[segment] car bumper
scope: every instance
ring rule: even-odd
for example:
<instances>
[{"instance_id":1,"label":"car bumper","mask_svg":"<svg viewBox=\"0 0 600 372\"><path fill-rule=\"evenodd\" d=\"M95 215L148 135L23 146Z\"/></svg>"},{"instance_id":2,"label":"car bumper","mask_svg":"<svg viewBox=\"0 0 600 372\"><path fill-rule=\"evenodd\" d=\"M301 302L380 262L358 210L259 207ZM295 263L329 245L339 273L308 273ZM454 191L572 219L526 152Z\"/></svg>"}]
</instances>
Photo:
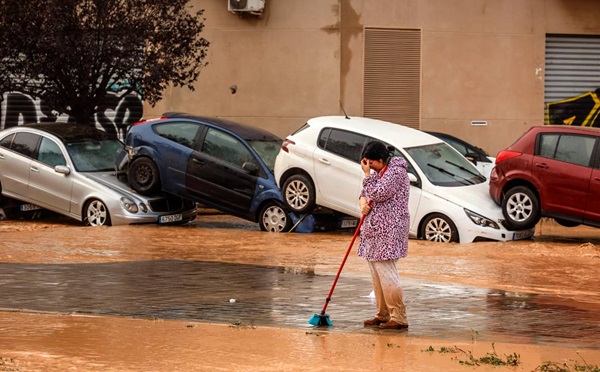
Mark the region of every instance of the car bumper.
<instances>
[{"instance_id":1,"label":"car bumper","mask_svg":"<svg viewBox=\"0 0 600 372\"><path fill-rule=\"evenodd\" d=\"M479 240L510 241L529 239L534 236L535 228L526 230L512 231L502 228L500 229L486 228L474 226L473 227L459 232L461 244L470 243Z\"/></svg>"},{"instance_id":2,"label":"car bumper","mask_svg":"<svg viewBox=\"0 0 600 372\"><path fill-rule=\"evenodd\" d=\"M182 211L177 211L170 213L165 213L139 214L123 213L111 215L111 223L113 226L120 225L143 224L176 224L195 219L198 210L195 207L194 209ZM161 220L168 220L164 222Z\"/></svg>"}]
</instances>

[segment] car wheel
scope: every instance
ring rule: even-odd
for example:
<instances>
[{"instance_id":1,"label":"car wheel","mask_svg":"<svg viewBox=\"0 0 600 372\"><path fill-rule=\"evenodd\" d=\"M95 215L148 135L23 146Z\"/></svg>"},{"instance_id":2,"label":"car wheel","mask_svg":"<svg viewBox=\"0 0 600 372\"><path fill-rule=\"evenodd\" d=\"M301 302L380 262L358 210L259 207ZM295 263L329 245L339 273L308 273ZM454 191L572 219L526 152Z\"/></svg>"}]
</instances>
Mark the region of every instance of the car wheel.
<instances>
[{"instance_id":1,"label":"car wheel","mask_svg":"<svg viewBox=\"0 0 600 372\"><path fill-rule=\"evenodd\" d=\"M284 208L276 203L268 203L261 209L259 217L259 225L262 231L277 232L285 232L289 231L292 226L292 221L290 217L286 212Z\"/></svg>"},{"instance_id":2,"label":"car wheel","mask_svg":"<svg viewBox=\"0 0 600 372\"><path fill-rule=\"evenodd\" d=\"M146 195L150 194L158 190L160 186L160 180L158 168L154 162L149 157L138 157L132 161L128 169L128 173L127 173L129 185L139 194Z\"/></svg>"},{"instance_id":3,"label":"car wheel","mask_svg":"<svg viewBox=\"0 0 600 372\"><path fill-rule=\"evenodd\" d=\"M426 240L436 242L442 242L446 243L459 241L459 235L456 226L449 218L442 214L436 213L427 217L422 225L421 232L421 237Z\"/></svg>"},{"instance_id":4,"label":"car wheel","mask_svg":"<svg viewBox=\"0 0 600 372\"><path fill-rule=\"evenodd\" d=\"M84 224L87 226L110 226L110 217L109 212L106 206L102 201L96 199L90 201L86 203L84 210Z\"/></svg>"},{"instance_id":5,"label":"car wheel","mask_svg":"<svg viewBox=\"0 0 600 372\"><path fill-rule=\"evenodd\" d=\"M533 191L527 187L523 186L517 186L510 189L505 195L502 202L502 211L507 227L512 230L523 230L532 228L538 223L540 216L539 202L537 197Z\"/></svg>"},{"instance_id":6,"label":"car wheel","mask_svg":"<svg viewBox=\"0 0 600 372\"><path fill-rule=\"evenodd\" d=\"M316 205L315 202L315 189L311 180L307 176L300 174L293 175L286 180L283 186L283 193L285 204L294 212L300 214L304 214L312 212Z\"/></svg>"}]
</instances>

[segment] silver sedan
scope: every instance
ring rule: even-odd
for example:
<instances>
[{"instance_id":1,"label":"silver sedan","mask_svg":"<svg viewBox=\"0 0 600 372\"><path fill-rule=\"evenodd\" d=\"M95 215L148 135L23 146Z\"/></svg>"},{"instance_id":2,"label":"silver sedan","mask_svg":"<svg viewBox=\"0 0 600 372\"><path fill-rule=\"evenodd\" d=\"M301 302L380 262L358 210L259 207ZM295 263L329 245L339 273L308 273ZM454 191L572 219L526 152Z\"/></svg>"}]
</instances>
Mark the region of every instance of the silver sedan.
<instances>
[{"instance_id":1,"label":"silver sedan","mask_svg":"<svg viewBox=\"0 0 600 372\"><path fill-rule=\"evenodd\" d=\"M92 127L70 123L39 123L22 125L0 131L0 207L12 200L18 201L18 206L21 210L46 209L75 219L92 226L150 223L168 224L183 223L193 220L196 215L196 206L194 202L164 193L154 195L142 196L131 190L125 182L118 178L113 168L116 154L123 147L123 143L105 132Z\"/></svg>"}]
</instances>

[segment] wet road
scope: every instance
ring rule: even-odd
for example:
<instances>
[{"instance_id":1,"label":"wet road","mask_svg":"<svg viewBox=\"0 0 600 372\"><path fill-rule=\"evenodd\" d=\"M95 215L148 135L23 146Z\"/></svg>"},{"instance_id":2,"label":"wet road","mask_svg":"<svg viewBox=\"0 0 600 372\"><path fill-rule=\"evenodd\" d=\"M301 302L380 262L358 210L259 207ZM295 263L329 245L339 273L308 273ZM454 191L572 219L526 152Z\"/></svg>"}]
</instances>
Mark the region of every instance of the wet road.
<instances>
[{"instance_id":1,"label":"wet road","mask_svg":"<svg viewBox=\"0 0 600 372\"><path fill-rule=\"evenodd\" d=\"M272 267L238 264L172 260L59 265L0 264L0 286L2 290L2 308L13 310L126 316L163 319L179 319L222 323L312 328L306 321L316 312L320 312L333 277ZM599 348L600 320L596 309L586 309L579 304L547 296L513 293L414 279L405 278L405 296L411 325L408 335L455 338L460 339L483 336L487 339L500 339L528 343L572 345L576 347ZM371 316L373 311L373 300L368 296L371 289L367 278L342 278L338 283L327 311L336 329L371 332L356 327L362 320Z\"/></svg>"},{"instance_id":2,"label":"wet road","mask_svg":"<svg viewBox=\"0 0 600 372\"><path fill-rule=\"evenodd\" d=\"M0 311L13 311L92 314L162 319L177 319L219 323L311 328L307 321L315 313L320 312L342 256L339 249L327 251L327 247L339 245L344 253L351 233L271 234L256 231L255 227L237 220L217 219L207 226L200 222L180 227L128 227L93 229L71 226L29 232L30 239L23 239L21 233L2 232L4 259L0 259ZM513 342L600 349L600 303L587 301L588 296L569 295L563 287L554 293L518 292L508 292L496 286L474 286L430 279L445 271L438 267L439 272L431 272L428 279L402 274L410 329L406 331L409 336ZM358 258L351 258L338 283L327 311L334 324L330 331L359 332L390 332L362 328L362 320L373 316L374 308L369 277ZM471 266L483 271L492 269L463 255L459 258L467 273ZM424 242L417 245L415 261L424 270L436 270L436 264L425 265L426 255L418 256ZM528 283L514 282L510 286L527 288ZM447 251L450 247L436 245L433 250ZM507 273L506 277L514 278L521 268L515 267L515 273ZM599 260L593 258L592 263L596 268ZM532 243L521 243L526 250ZM582 289L573 287L573 294ZM411 249L417 244L411 240ZM23 261L14 255L23 255Z\"/></svg>"}]
</instances>

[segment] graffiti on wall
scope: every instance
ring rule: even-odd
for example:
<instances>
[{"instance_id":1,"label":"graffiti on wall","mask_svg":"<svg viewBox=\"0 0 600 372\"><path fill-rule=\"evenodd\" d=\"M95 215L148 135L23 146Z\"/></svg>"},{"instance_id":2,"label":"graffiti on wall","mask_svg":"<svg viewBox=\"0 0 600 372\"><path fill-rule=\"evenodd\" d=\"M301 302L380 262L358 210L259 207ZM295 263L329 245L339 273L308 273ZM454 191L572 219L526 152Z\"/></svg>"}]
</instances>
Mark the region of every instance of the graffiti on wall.
<instances>
[{"instance_id":1,"label":"graffiti on wall","mask_svg":"<svg viewBox=\"0 0 600 372\"><path fill-rule=\"evenodd\" d=\"M600 127L600 120L599 116L600 112L600 87L598 89L573 97L558 101L547 103L547 109L546 124L574 125L579 126L583 126Z\"/></svg>"},{"instance_id":2,"label":"graffiti on wall","mask_svg":"<svg viewBox=\"0 0 600 372\"><path fill-rule=\"evenodd\" d=\"M40 99L18 92L11 92L7 93L3 93L3 98L0 104L0 129L4 129L31 122L74 122L73 118L65 114L61 114L49 107ZM106 102L102 110L95 114L95 122L97 127L115 135L122 140L130 125L136 121L141 120L143 113L143 103L140 97L133 93L120 97L117 92L108 92Z\"/></svg>"}]
</instances>

